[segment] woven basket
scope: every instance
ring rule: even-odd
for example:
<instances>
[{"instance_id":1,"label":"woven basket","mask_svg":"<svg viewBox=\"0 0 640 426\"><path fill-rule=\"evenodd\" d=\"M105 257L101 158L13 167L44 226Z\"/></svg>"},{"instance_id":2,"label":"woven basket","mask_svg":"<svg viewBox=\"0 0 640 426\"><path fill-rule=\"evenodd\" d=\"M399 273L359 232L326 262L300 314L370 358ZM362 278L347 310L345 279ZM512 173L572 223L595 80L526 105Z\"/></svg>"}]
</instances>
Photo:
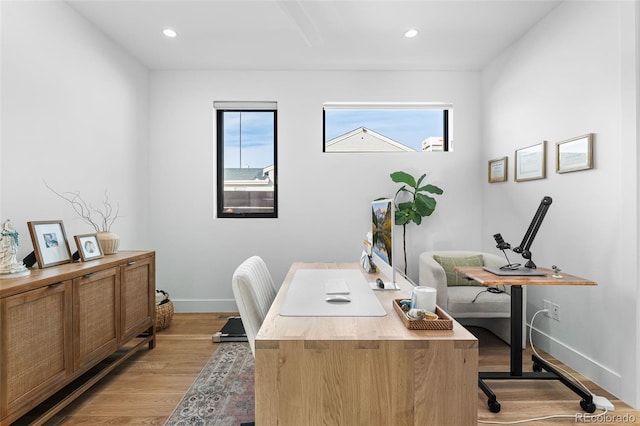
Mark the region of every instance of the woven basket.
<instances>
[{"instance_id":1,"label":"woven basket","mask_svg":"<svg viewBox=\"0 0 640 426\"><path fill-rule=\"evenodd\" d=\"M406 327L413 330L453 330L453 320L449 315L438 306L436 306L436 314L438 315L438 319L430 320L416 320L409 318L405 312L401 308L399 303L401 299L395 299L393 302L393 307L402 320Z\"/></svg>"},{"instance_id":2,"label":"woven basket","mask_svg":"<svg viewBox=\"0 0 640 426\"><path fill-rule=\"evenodd\" d=\"M156 312L155 327L156 331L161 330L170 326L173 317L174 311L174 306L172 301L169 301L160 305L156 305Z\"/></svg>"}]
</instances>

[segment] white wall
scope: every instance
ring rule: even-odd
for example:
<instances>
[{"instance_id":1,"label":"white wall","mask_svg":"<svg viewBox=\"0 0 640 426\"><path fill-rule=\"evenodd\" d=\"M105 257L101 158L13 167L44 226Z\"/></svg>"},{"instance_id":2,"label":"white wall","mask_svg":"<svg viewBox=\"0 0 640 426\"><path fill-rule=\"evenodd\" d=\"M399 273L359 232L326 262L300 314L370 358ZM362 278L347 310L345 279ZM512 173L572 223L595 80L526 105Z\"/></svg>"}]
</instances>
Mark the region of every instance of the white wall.
<instances>
[{"instance_id":1,"label":"white wall","mask_svg":"<svg viewBox=\"0 0 640 426\"><path fill-rule=\"evenodd\" d=\"M565 272L595 280L598 287L528 287L527 317L543 307L543 298L559 304L561 311L560 323L538 315L534 327L535 343L632 405L638 406L638 296L637 159L638 92L637 2L585 2L564 2L507 52L493 62L482 74L484 160L509 155L510 182L483 185L483 243L486 250L496 249L490 235L499 232L515 246L519 243L542 197L549 194L553 202L532 248L534 259L539 266L559 265ZM561 175L555 173L555 143L590 132L595 134L595 169ZM547 179L520 183L513 182L514 150L538 143L547 140Z\"/></svg>"},{"instance_id":2,"label":"white wall","mask_svg":"<svg viewBox=\"0 0 640 426\"><path fill-rule=\"evenodd\" d=\"M230 282L234 268L250 255L257 254L265 258L276 283L280 284L293 261L357 261L370 225L369 202L379 196L393 196L399 186L391 181L389 173L404 169L415 175L430 172L429 181L443 188L446 193L439 197L437 211L418 228L412 225L408 231L409 274L416 278L418 253L429 248L479 247L481 184L477 178L484 165L476 160L480 156L479 94L479 73L330 72L197 72L166 71L151 73L151 138L150 209L151 241L158 254L158 287L168 290L179 311L235 311ZM279 219L216 219L215 214L215 158L214 122L212 102L216 100L265 100L278 102L278 147ZM322 153L322 104L326 101L434 101L453 102L455 151L447 153L362 153L354 154Z\"/></svg>"},{"instance_id":3,"label":"white wall","mask_svg":"<svg viewBox=\"0 0 640 426\"><path fill-rule=\"evenodd\" d=\"M90 25L64 2L38 1L21 2L1 1L1 84L2 88L1 145L1 220L12 219L20 235L20 258L29 253L32 249L26 222L33 220L63 220L72 252L76 250L73 235L95 232L92 228L79 220L69 205L45 188L43 180L59 191L79 191L87 202L100 205L105 188L114 203L120 202L120 217L111 230L121 235L121 249L152 248L146 244L148 165L148 71Z\"/></svg>"}]
</instances>

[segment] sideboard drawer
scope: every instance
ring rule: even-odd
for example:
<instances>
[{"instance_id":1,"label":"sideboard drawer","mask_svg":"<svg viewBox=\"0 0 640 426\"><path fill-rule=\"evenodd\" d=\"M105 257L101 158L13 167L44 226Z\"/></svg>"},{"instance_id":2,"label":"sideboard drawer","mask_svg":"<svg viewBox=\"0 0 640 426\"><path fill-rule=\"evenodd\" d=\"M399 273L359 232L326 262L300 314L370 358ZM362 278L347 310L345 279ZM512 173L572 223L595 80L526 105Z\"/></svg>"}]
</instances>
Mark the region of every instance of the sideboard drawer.
<instances>
[{"instance_id":1,"label":"sideboard drawer","mask_svg":"<svg viewBox=\"0 0 640 426\"><path fill-rule=\"evenodd\" d=\"M66 379L72 372L72 362L70 349L71 335L71 281L67 281L23 293L0 300L0 378L0 419L24 407L45 399L51 392L60 388Z\"/></svg>"}]
</instances>

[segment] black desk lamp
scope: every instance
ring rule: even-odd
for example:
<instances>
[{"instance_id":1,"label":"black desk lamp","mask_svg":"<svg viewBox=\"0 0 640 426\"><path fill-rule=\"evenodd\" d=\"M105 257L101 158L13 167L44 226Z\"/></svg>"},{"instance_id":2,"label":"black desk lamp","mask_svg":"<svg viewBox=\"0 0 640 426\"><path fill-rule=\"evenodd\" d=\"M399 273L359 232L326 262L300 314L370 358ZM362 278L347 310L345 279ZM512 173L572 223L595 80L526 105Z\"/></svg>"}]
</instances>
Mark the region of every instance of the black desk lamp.
<instances>
[{"instance_id":1,"label":"black desk lamp","mask_svg":"<svg viewBox=\"0 0 640 426\"><path fill-rule=\"evenodd\" d=\"M515 253L521 253L522 257L528 260L524 266L528 268L535 269L536 267L535 263L531 260L531 256L530 247L534 240L540 226L552 201L551 197L544 196L526 232L520 245L512 249Z\"/></svg>"}]
</instances>

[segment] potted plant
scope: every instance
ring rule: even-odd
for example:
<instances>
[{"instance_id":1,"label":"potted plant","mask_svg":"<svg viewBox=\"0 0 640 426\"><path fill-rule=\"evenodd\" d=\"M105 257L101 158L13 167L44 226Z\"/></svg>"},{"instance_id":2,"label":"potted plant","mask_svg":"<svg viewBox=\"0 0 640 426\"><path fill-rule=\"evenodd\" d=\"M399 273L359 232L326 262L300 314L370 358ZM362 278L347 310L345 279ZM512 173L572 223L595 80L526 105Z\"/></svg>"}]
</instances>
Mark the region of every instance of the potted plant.
<instances>
[{"instance_id":1,"label":"potted plant","mask_svg":"<svg viewBox=\"0 0 640 426\"><path fill-rule=\"evenodd\" d=\"M422 222L422 218L430 215L435 211L437 203L435 198L428 194L440 195L444 192L442 189L432 184L428 184L421 186L427 174L423 174L417 180L411 175L403 171L397 171L390 174L392 181L398 183L403 183L394 196L395 210L395 224L403 226L404 271L406 276L407 270L406 239L406 225L412 222L419 226ZM398 199L401 194L408 194L410 198L406 201L398 202Z\"/></svg>"}]
</instances>

